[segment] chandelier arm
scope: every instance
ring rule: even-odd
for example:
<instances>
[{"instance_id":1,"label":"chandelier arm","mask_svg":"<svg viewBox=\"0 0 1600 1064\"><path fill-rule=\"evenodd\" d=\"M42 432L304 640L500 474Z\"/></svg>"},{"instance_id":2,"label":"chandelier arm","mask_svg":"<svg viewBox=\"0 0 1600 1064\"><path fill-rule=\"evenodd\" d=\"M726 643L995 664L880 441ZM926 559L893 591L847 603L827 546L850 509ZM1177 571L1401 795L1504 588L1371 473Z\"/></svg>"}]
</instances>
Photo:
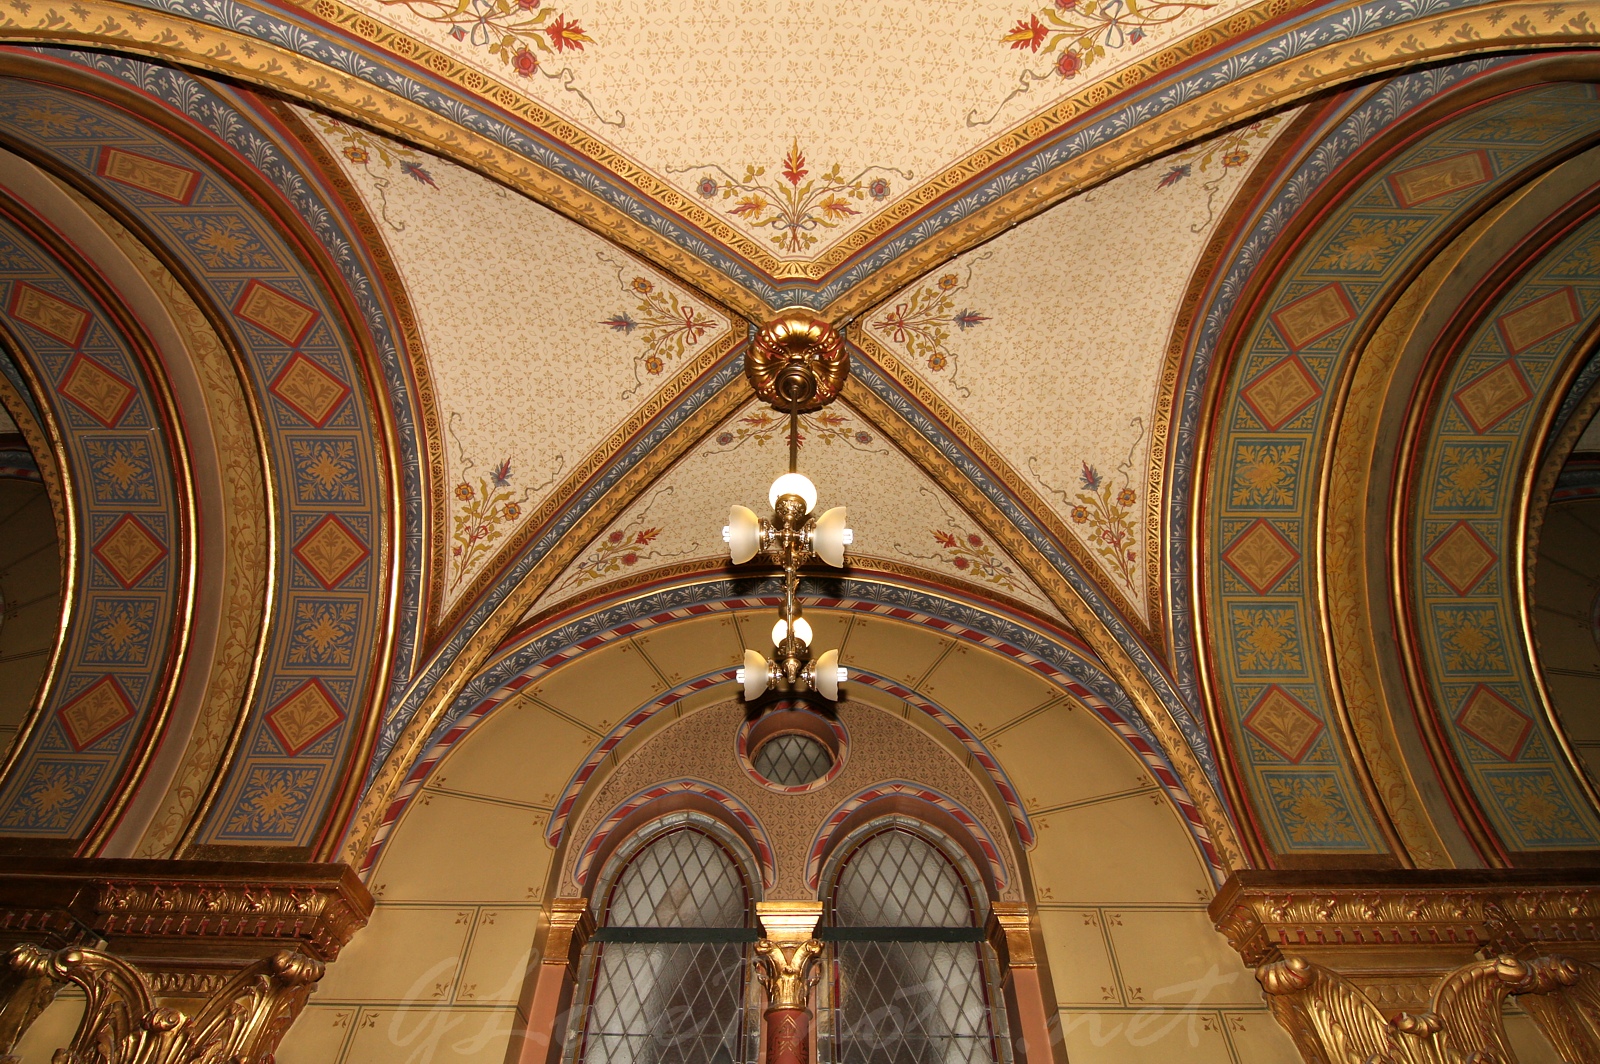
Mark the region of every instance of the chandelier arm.
<instances>
[{"instance_id":1,"label":"chandelier arm","mask_svg":"<svg viewBox=\"0 0 1600 1064\"><path fill-rule=\"evenodd\" d=\"M797 473L798 433L798 409L792 402L789 409L789 473Z\"/></svg>"}]
</instances>

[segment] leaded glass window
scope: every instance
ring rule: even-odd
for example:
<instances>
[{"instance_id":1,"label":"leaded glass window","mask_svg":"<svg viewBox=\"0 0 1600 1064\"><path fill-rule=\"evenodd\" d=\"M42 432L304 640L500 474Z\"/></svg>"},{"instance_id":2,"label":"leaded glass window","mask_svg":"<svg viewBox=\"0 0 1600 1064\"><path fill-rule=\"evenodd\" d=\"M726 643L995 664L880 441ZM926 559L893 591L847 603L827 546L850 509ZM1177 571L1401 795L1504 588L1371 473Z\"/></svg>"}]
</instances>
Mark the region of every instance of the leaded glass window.
<instances>
[{"instance_id":1,"label":"leaded glass window","mask_svg":"<svg viewBox=\"0 0 1600 1064\"><path fill-rule=\"evenodd\" d=\"M745 1064L755 1053L745 1023L749 942L756 937L749 920L751 906L747 881L723 842L692 826L676 826L652 839L627 858L597 906L599 925L586 967L588 991L580 1045L572 1058L586 1064Z\"/></svg>"},{"instance_id":2,"label":"leaded glass window","mask_svg":"<svg viewBox=\"0 0 1600 1064\"><path fill-rule=\"evenodd\" d=\"M831 940L834 963L829 1006L819 1042L822 1061L837 1064L1001 1064L1010 1058L1002 1001L997 991L997 968L982 933L983 905L951 860L926 838L903 827L891 825L856 842L836 870L824 938Z\"/></svg>"},{"instance_id":3,"label":"leaded glass window","mask_svg":"<svg viewBox=\"0 0 1600 1064\"><path fill-rule=\"evenodd\" d=\"M822 778L833 768L834 756L825 745L812 736L801 733L786 733L774 737L762 744L753 760L753 767L764 779L782 786L803 786Z\"/></svg>"}]
</instances>

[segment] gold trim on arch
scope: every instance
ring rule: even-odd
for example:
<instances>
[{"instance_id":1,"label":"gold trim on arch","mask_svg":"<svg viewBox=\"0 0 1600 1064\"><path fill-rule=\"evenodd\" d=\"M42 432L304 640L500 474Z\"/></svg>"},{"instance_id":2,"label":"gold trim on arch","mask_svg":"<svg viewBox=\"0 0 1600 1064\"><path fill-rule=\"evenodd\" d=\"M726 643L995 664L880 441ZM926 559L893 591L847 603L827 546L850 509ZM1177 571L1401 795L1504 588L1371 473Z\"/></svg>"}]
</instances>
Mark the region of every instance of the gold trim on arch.
<instances>
[{"instance_id":1,"label":"gold trim on arch","mask_svg":"<svg viewBox=\"0 0 1600 1064\"><path fill-rule=\"evenodd\" d=\"M1164 115L1038 177L905 253L833 301L826 314L838 320L882 299L912 279L1062 200L1142 163L1238 123L1346 82L1411 65L1483 53L1573 47L1600 43L1600 2L1554 5L1504 0L1442 15L1422 26L1383 30L1313 51L1192 99L1178 114ZM638 221L529 160L434 113L327 66L254 38L115 0L83 0L63 8L0 9L0 39L29 43L84 46L165 60L262 85L374 127L450 159L524 193L638 253L658 267L750 319L762 318L769 309L759 297ZM1065 101L1052 112L1056 126L1076 116L1084 105L1101 106L1116 94L1112 81L1130 91L1149 76L1141 63L1087 90L1088 101ZM1018 127L1021 146L1055 129L1048 119L1034 119ZM1227 22L1274 17L1284 0L1268 0ZM498 108L517 104L516 94L507 88L485 99ZM579 152L599 152L598 144L569 127ZM975 157L987 168L1003 161L1005 154L992 149ZM1216 30L1207 30L1185 43L1216 47ZM827 257L812 280L825 281ZM489 79L472 72L485 89Z\"/></svg>"},{"instance_id":2,"label":"gold trim on arch","mask_svg":"<svg viewBox=\"0 0 1600 1064\"><path fill-rule=\"evenodd\" d=\"M169 620L172 640L159 671L151 678L155 696L143 726L150 739L133 750L122 767L117 782L87 826L86 834L78 841L80 854L96 853L114 831L161 744L190 651L195 606L198 557L197 504L188 440L181 411L162 366L161 355L141 323L104 279L98 269L47 220L39 216L26 204L0 189L0 216L27 234L98 303L146 380L152 408L151 414L164 433L177 522L169 556L176 570L173 613ZM9 758L0 777L8 778L17 761ZM20 731L13 755L18 758L24 748ZM52 688L57 677L54 661L51 670ZM41 708L51 701L48 693L40 702Z\"/></svg>"},{"instance_id":3,"label":"gold trim on arch","mask_svg":"<svg viewBox=\"0 0 1600 1064\"><path fill-rule=\"evenodd\" d=\"M1151 684L1090 607L1032 544L959 469L873 392L853 378L848 381L842 397L932 479L1017 561L1100 659L1108 675L1121 686L1151 730L1200 813L1223 868L1229 872L1248 864L1225 808L1179 728Z\"/></svg>"},{"instance_id":4,"label":"gold trim on arch","mask_svg":"<svg viewBox=\"0 0 1600 1064\"><path fill-rule=\"evenodd\" d=\"M701 440L749 400L743 376L735 376L629 470L538 561L478 629L471 634L408 722L351 817L337 858L358 868L394 795L425 748L429 736L455 698L560 573L652 483L667 472Z\"/></svg>"}]
</instances>

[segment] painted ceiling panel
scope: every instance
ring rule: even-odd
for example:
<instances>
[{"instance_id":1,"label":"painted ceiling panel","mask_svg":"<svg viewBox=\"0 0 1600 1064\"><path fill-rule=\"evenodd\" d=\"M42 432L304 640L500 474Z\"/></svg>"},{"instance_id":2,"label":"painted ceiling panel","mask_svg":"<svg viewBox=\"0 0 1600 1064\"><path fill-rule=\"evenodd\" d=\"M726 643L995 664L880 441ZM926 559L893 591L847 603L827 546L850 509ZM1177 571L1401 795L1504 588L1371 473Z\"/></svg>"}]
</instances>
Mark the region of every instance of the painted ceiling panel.
<instances>
[{"instance_id":1,"label":"painted ceiling panel","mask_svg":"<svg viewBox=\"0 0 1600 1064\"><path fill-rule=\"evenodd\" d=\"M847 505L855 537L851 558L893 569L911 566L969 586L978 594L1016 599L1047 617L1059 617L1042 592L939 487L842 401L802 420L799 467L818 487L820 508ZM530 610L529 617L604 584L663 566L726 558L720 531L734 502L768 515L767 492L774 478L787 469L786 421L765 404L752 400L631 505L624 516L593 541Z\"/></svg>"},{"instance_id":2,"label":"painted ceiling panel","mask_svg":"<svg viewBox=\"0 0 1600 1064\"><path fill-rule=\"evenodd\" d=\"M1130 6L1073 0L1029 4L1028 0L884 0L777 5L754 0L719 0L685 9L673 0L654 0L622 7L585 0L461 0L357 0L354 7L550 109L622 155L613 168L623 174L634 164L708 208L781 259L808 260L1019 124L1249 5L1241 0L1197 3L1172 1Z\"/></svg>"},{"instance_id":3,"label":"painted ceiling panel","mask_svg":"<svg viewBox=\"0 0 1600 1064\"><path fill-rule=\"evenodd\" d=\"M660 389L678 385L678 373L733 337L728 314L561 216L470 171L315 112L302 112L307 124L324 139L382 227L420 323L445 442L447 498L434 501L447 525L449 556L443 572L443 606L451 609L518 539L541 503L563 492L567 477Z\"/></svg>"},{"instance_id":4,"label":"painted ceiling panel","mask_svg":"<svg viewBox=\"0 0 1600 1064\"><path fill-rule=\"evenodd\" d=\"M901 291L862 318L866 333L920 377L1004 457L1012 472L1049 503L1099 569L1101 580L1148 622L1156 589L1152 518L1161 502L1147 491L1151 429L1172 325L1188 278L1227 204L1267 145L1289 123L1287 114L1268 118L1127 174L1054 209Z\"/></svg>"}]
</instances>

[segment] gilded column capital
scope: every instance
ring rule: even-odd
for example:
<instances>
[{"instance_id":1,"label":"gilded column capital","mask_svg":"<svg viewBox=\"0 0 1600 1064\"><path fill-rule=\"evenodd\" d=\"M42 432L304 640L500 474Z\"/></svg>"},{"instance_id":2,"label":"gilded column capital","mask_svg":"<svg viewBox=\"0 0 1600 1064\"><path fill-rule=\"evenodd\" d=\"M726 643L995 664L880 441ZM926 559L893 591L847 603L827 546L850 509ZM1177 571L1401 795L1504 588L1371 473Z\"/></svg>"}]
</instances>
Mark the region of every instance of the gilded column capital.
<instances>
[{"instance_id":1,"label":"gilded column capital","mask_svg":"<svg viewBox=\"0 0 1600 1064\"><path fill-rule=\"evenodd\" d=\"M757 902L757 912L765 936L755 944L756 974L768 991L768 1010L807 1009L810 988L816 971L813 963L822 950L822 943L813 936L821 915L822 903L809 901L789 902Z\"/></svg>"}]
</instances>

